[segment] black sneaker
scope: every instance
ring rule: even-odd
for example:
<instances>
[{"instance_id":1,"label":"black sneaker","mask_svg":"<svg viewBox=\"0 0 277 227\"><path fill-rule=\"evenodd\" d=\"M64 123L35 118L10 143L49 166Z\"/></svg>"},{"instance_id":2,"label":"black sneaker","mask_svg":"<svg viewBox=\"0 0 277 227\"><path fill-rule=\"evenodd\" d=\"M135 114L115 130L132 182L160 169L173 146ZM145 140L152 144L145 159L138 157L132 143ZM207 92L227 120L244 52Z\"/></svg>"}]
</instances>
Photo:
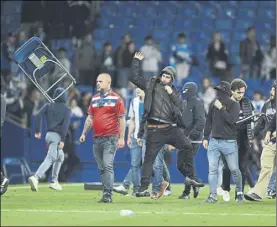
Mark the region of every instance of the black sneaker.
<instances>
[{"instance_id":1,"label":"black sneaker","mask_svg":"<svg viewBox=\"0 0 277 227\"><path fill-rule=\"evenodd\" d=\"M244 196L246 200L251 201L262 201L262 198L258 195L254 193L249 193L251 194L245 194Z\"/></svg>"},{"instance_id":2,"label":"black sneaker","mask_svg":"<svg viewBox=\"0 0 277 227\"><path fill-rule=\"evenodd\" d=\"M272 190L268 190L266 196L267 198L271 199L275 199L276 197L276 192Z\"/></svg>"},{"instance_id":3,"label":"black sneaker","mask_svg":"<svg viewBox=\"0 0 277 227\"><path fill-rule=\"evenodd\" d=\"M241 194L237 194L236 197L236 202L240 204L241 204L245 202L244 196L241 192Z\"/></svg>"},{"instance_id":4,"label":"black sneaker","mask_svg":"<svg viewBox=\"0 0 277 227\"><path fill-rule=\"evenodd\" d=\"M189 194L188 194L184 192L182 192L184 193L177 198L182 199L183 199L187 200L191 198L190 197Z\"/></svg>"},{"instance_id":5,"label":"black sneaker","mask_svg":"<svg viewBox=\"0 0 277 227\"><path fill-rule=\"evenodd\" d=\"M191 178L187 177L185 178L185 182L187 185L191 185L195 187L204 187L205 185L202 181L196 178Z\"/></svg>"},{"instance_id":6,"label":"black sneaker","mask_svg":"<svg viewBox=\"0 0 277 227\"><path fill-rule=\"evenodd\" d=\"M211 195L203 202L208 203L216 203L218 200L215 196Z\"/></svg>"},{"instance_id":7,"label":"black sneaker","mask_svg":"<svg viewBox=\"0 0 277 227\"><path fill-rule=\"evenodd\" d=\"M102 197L102 199L96 202L101 203L112 203L112 198L106 197Z\"/></svg>"},{"instance_id":8,"label":"black sneaker","mask_svg":"<svg viewBox=\"0 0 277 227\"><path fill-rule=\"evenodd\" d=\"M199 194L199 189L201 188L197 187L193 187L193 193L194 191L193 196L195 198L197 198Z\"/></svg>"},{"instance_id":9,"label":"black sneaker","mask_svg":"<svg viewBox=\"0 0 277 227\"><path fill-rule=\"evenodd\" d=\"M9 182L9 180L5 177L1 185L1 192L0 190L1 195L5 194L8 188Z\"/></svg>"},{"instance_id":10,"label":"black sneaker","mask_svg":"<svg viewBox=\"0 0 277 227\"><path fill-rule=\"evenodd\" d=\"M150 197L150 193L146 190L145 190L141 192L137 192L136 194L136 197Z\"/></svg>"}]
</instances>

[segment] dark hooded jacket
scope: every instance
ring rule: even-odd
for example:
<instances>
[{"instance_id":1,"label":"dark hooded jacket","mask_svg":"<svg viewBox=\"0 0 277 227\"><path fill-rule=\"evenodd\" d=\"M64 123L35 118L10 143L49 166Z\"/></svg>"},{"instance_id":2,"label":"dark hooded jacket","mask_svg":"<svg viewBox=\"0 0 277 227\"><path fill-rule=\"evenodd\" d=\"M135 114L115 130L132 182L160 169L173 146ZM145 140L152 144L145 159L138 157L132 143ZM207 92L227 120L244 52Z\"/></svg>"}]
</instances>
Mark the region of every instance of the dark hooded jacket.
<instances>
[{"instance_id":1,"label":"dark hooded jacket","mask_svg":"<svg viewBox=\"0 0 277 227\"><path fill-rule=\"evenodd\" d=\"M217 95L216 99L217 99L222 103L223 107L219 110L214 105L215 100L212 101L209 107L208 115L206 121L204 132L204 138L207 139L210 135L215 138L221 139L232 140L237 140L237 127L235 123L239 119L240 107L239 103L235 101L230 98L231 92L231 84L225 81L221 81L219 85L214 88L217 90Z\"/></svg>"},{"instance_id":2,"label":"dark hooded jacket","mask_svg":"<svg viewBox=\"0 0 277 227\"><path fill-rule=\"evenodd\" d=\"M184 130L185 135L189 137L192 140L202 140L204 127L205 125L205 111L204 106L202 102L197 96L197 86L194 82L189 82L184 85L184 86L182 90L185 101L184 104L184 110L182 114L181 121L178 125L180 127Z\"/></svg>"},{"instance_id":3,"label":"dark hooded jacket","mask_svg":"<svg viewBox=\"0 0 277 227\"><path fill-rule=\"evenodd\" d=\"M262 108L261 112L265 114L265 115L260 118L254 128L254 135L264 137L267 129L269 127L269 123L273 117L276 112L276 81L272 84L271 88L274 87L275 89L275 96L273 100L269 99L265 102Z\"/></svg>"},{"instance_id":4,"label":"dark hooded jacket","mask_svg":"<svg viewBox=\"0 0 277 227\"><path fill-rule=\"evenodd\" d=\"M41 118L42 116L46 116L47 132L54 132L58 133L61 137L61 141L65 141L65 138L67 134L70 123L71 115L71 111L66 105L67 96L66 92L58 98L55 103L48 103L43 106L39 111L36 116L36 119L35 128L36 133L40 132ZM57 88L54 93L53 98L55 98L65 90L62 88Z\"/></svg>"}]
</instances>

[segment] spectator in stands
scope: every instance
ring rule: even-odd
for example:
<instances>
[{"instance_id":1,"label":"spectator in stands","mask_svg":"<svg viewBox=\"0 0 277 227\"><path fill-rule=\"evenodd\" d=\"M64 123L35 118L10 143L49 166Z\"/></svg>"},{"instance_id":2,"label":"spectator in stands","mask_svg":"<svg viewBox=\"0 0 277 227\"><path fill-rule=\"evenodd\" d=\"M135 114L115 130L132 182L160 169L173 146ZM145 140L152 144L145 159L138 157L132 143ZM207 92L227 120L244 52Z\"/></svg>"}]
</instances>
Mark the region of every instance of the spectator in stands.
<instances>
[{"instance_id":1,"label":"spectator in stands","mask_svg":"<svg viewBox=\"0 0 277 227\"><path fill-rule=\"evenodd\" d=\"M127 48L123 51L122 56L122 66L121 73L117 79L118 85L119 89L120 87L120 92L122 96L125 99L127 97L128 79L129 75L131 72L131 68L133 56L135 55L136 49L135 43L132 41L131 41L127 43Z\"/></svg>"},{"instance_id":2,"label":"spectator in stands","mask_svg":"<svg viewBox=\"0 0 277 227\"><path fill-rule=\"evenodd\" d=\"M252 104L255 110L259 112L261 112L263 106L265 102L265 100L263 98L263 94L259 91L255 91L253 95L253 97Z\"/></svg>"},{"instance_id":3,"label":"spectator in stands","mask_svg":"<svg viewBox=\"0 0 277 227\"><path fill-rule=\"evenodd\" d=\"M221 36L219 32L215 32L213 35L213 39L211 43L210 43L208 47L208 51L206 55L206 60L208 61L210 68L211 76L215 76L220 78L220 80L228 81L231 82L230 79L227 79L228 61L228 57L224 42L221 40Z\"/></svg>"},{"instance_id":4,"label":"spectator in stands","mask_svg":"<svg viewBox=\"0 0 277 227\"><path fill-rule=\"evenodd\" d=\"M25 116L26 116L26 126L29 128L31 128L32 124L32 119L33 115L36 115L41 107L42 107L43 103L41 99L41 94L32 84L27 90L27 96L24 98L23 103L23 107L22 111Z\"/></svg>"},{"instance_id":5,"label":"spectator in stands","mask_svg":"<svg viewBox=\"0 0 277 227\"><path fill-rule=\"evenodd\" d=\"M1 73L3 76L6 83L8 83L10 79L9 77L11 73L11 70L12 56L16 49L16 38L14 34L10 33L9 32L7 39L2 43L1 50Z\"/></svg>"},{"instance_id":6,"label":"spectator in stands","mask_svg":"<svg viewBox=\"0 0 277 227\"><path fill-rule=\"evenodd\" d=\"M95 88L96 81L96 77L95 73L96 63L97 53L95 48L92 44L92 35L93 34L89 33L84 37L84 40L80 47L76 49L76 56L75 54L76 60L76 66L79 73L78 77L81 84L86 85L91 85Z\"/></svg>"},{"instance_id":7,"label":"spectator in stands","mask_svg":"<svg viewBox=\"0 0 277 227\"><path fill-rule=\"evenodd\" d=\"M255 36L255 31L254 27L251 27L247 29L247 38L244 40L240 42L240 48L239 52L241 63L241 77L249 77L256 78L260 76L261 70L261 65L263 58L263 54L260 48L260 45Z\"/></svg>"},{"instance_id":8,"label":"spectator in stands","mask_svg":"<svg viewBox=\"0 0 277 227\"><path fill-rule=\"evenodd\" d=\"M113 81L114 81L115 73L115 69L116 71L114 60L112 46L110 42L105 42L104 45L104 50L100 57L100 71L103 72L107 73L111 76L112 80ZM113 85L114 87L114 84Z\"/></svg>"},{"instance_id":9,"label":"spectator in stands","mask_svg":"<svg viewBox=\"0 0 277 227\"><path fill-rule=\"evenodd\" d=\"M202 101L203 102L206 114L208 113L208 109L211 102L215 99L216 95L216 92L213 87L209 78L203 78L202 82L201 83L201 90L198 95L199 97Z\"/></svg>"},{"instance_id":10,"label":"spectator in stands","mask_svg":"<svg viewBox=\"0 0 277 227\"><path fill-rule=\"evenodd\" d=\"M143 61L142 62L142 68L143 76L147 78L149 78L157 75L159 70L159 64L162 60L162 56L160 51L153 45L153 40L152 36L149 35L144 38L145 44L141 47L140 51L143 53L144 57Z\"/></svg>"},{"instance_id":11,"label":"spectator in stands","mask_svg":"<svg viewBox=\"0 0 277 227\"><path fill-rule=\"evenodd\" d=\"M27 36L25 31L23 30L21 30L18 34L17 42L17 46L19 47L23 45L27 40Z\"/></svg>"},{"instance_id":12,"label":"spectator in stands","mask_svg":"<svg viewBox=\"0 0 277 227\"><path fill-rule=\"evenodd\" d=\"M83 113L87 113L87 110L90 104L91 98L92 97L91 93L87 92L83 92L82 94L81 92L81 99L79 105L83 112Z\"/></svg>"},{"instance_id":13,"label":"spectator in stands","mask_svg":"<svg viewBox=\"0 0 277 227\"><path fill-rule=\"evenodd\" d=\"M269 49L268 52L265 53L264 58L262 65L262 77L268 80L270 79L274 79L276 76L276 36L271 36Z\"/></svg>"},{"instance_id":14,"label":"spectator in stands","mask_svg":"<svg viewBox=\"0 0 277 227\"><path fill-rule=\"evenodd\" d=\"M13 77L9 83L6 91L4 94L5 99L6 97L6 102L7 106L6 108L8 113L13 114L14 117L15 115L15 120L19 123L21 123L21 119L22 115L21 109L23 108L22 94L22 90L20 88L19 84L19 80L17 77Z\"/></svg>"},{"instance_id":15,"label":"spectator in stands","mask_svg":"<svg viewBox=\"0 0 277 227\"><path fill-rule=\"evenodd\" d=\"M177 73L176 74L176 79L178 84L180 85L182 84L182 80L186 78L189 74L191 63L193 63L192 54L192 53L187 44L185 39L186 37L185 33L179 33L178 36L178 43L172 46L171 51L172 51L170 59L170 65L176 68Z\"/></svg>"},{"instance_id":16,"label":"spectator in stands","mask_svg":"<svg viewBox=\"0 0 277 227\"><path fill-rule=\"evenodd\" d=\"M70 100L70 105L69 105L71 109L72 115L74 117L78 117L80 118L84 116L82 109L78 106L78 103L76 98L74 98Z\"/></svg>"}]
</instances>

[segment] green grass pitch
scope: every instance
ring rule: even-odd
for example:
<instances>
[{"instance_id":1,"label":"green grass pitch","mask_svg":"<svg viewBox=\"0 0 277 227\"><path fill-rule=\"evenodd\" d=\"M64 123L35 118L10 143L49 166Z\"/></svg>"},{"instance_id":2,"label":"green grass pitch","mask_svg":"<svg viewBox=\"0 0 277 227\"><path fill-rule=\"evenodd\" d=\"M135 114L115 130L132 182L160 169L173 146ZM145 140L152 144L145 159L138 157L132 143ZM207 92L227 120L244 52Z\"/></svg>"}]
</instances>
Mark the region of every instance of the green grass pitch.
<instances>
[{"instance_id":1,"label":"green grass pitch","mask_svg":"<svg viewBox=\"0 0 277 227\"><path fill-rule=\"evenodd\" d=\"M39 192L32 192L27 185L10 185L6 194L1 197L1 226L38 226L42 225L65 226L99 226L103 225L110 226L147 226L151 225L178 226L191 226L195 225L206 226L232 226L236 225L245 226L276 226L276 200L270 200L265 198L264 202L250 202L248 201L244 204L238 204L234 201L233 188L231 201L227 203L220 198L217 204L204 204L203 201L208 197L208 185L201 189L198 199L182 200L177 198L183 189L183 185L179 184L173 185L173 195L169 197L163 197L158 200L152 200L149 198L139 198L128 196L124 196L114 193L113 204L98 204L97 202L101 197L101 191L84 190L83 184L62 184L64 191L56 191L52 190L45 184L40 184ZM119 211L123 209L133 210L135 214L132 216L120 216Z\"/></svg>"}]
</instances>

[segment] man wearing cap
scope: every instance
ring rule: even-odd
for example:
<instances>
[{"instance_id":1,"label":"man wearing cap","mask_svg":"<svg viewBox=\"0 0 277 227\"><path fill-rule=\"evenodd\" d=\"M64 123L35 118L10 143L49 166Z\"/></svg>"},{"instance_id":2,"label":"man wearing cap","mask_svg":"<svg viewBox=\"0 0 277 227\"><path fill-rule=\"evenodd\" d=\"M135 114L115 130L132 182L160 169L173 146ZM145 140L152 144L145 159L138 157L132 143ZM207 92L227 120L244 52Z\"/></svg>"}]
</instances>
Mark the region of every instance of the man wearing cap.
<instances>
[{"instance_id":1,"label":"man wearing cap","mask_svg":"<svg viewBox=\"0 0 277 227\"><path fill-rule=\"evenodd\" d=\"M174 68L169 66L164 68L158 76L146 79L140 75L140 62L144 57L141 52L137 52L134 57L132 64L132 73L129 78L131 82L140 88L145 91L145 100L143 117L142 122L145 122L147 130L146 135L146 150L144 162L142 166L142 170L141 185L139 190L136 194L137 197L143 197L149 195L148 188L150 178L152 174L153 164L158 153L165 144L170 144L179 150L177 159L179 164L178 167L179 171L186 177L186 183L198 187L203 187L204 185L200 180L196 179L195 174L192 146L188 139L177 125L177 121L178 117L181 117L183 109L183 103L180 95L177 89L172 84L176 72Z\"/></svg>"},{"instance_id":2,"label":"man wearing cap","mask_svg":"<svg viewBox=\"0 0 277 227\"><path fill-rule=\"evenodd\" d=\"M220 155L223 155L233 176L236 185L237 197L236 199L237 203L244 203L244 198L242 188L242 178L238 163L238 147L236 139L237 139L237 128L235 124L239 118L240 106L238 102L231 98L231 86L229 82L221 81L215 88L217 92L217 96L215 100L211 102L209 109L204 131L204 135L203 146L207 151L209 166L209 173L208 177L210 188L210 196L204 201L207 203L217 203L217 192L216 194L218 175L218 167Z\"/></svg>"},{"instance_id":3,"label":"man wearing cap","mask_svg":"<svg viewBox=\"0 0 277 227\"><path fill-rule=\"evenodd\" d=\"M194 158L199 150L199 145L198 141L202 141L203 137L203 132L205 124L205 111L204 106L201 100L197 96L197 91L198 89L196 84L192 82L189 82L184 85L182 91L185 103L184 104L184 109L179 127L181 127L184 133L190 140L192 144ZM179 199L190 199L189 195L191 190L191 185L185 184L185 188L181 196L179 196ZM198 187L193 186L193 195L196 199L200 191Z\"/></svg>"}]
</instances>

